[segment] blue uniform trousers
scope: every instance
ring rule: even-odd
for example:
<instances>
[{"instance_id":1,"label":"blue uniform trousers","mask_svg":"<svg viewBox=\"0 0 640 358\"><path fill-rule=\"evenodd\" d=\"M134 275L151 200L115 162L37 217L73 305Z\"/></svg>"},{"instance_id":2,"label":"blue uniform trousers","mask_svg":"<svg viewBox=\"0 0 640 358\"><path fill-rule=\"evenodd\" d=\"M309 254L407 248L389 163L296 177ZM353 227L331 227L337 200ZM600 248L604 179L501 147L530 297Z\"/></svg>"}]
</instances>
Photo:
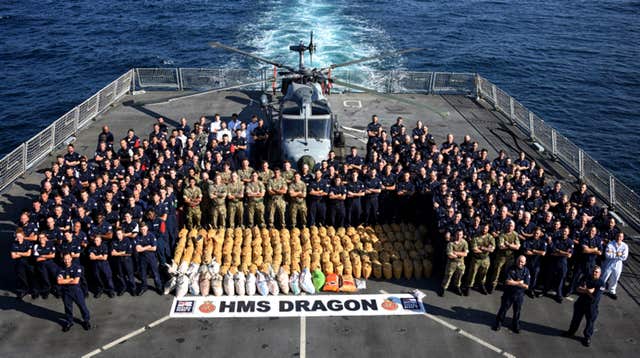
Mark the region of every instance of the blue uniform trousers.
<instances>
[{"instance_id":1,"label":"blue uniform trousers","mask_svg":"<svg viewBox=\"0 0 640 358\"><path fill-rule=\"evenodd\" d=\"M81 312L82 318L85 322L88 322L90 318L90 314L88 309L86 305L84 295L81 288L77 285L66 285L62 289L62 299L64 304L65 314L65 319L68 325L73 324L73 303L75 303L79 308Z\"/></svg>"}]
</instances>

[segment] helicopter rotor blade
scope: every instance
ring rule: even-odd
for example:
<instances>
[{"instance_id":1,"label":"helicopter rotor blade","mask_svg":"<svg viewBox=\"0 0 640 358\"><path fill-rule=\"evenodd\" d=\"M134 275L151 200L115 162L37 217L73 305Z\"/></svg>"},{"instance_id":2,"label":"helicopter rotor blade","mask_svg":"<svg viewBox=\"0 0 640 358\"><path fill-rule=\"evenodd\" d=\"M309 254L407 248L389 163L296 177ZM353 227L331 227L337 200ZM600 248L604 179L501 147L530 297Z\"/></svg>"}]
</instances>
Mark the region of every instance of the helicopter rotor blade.
<instances>
[{"instance_id":1,"label":"helicopter rotor blade","mask_svg":"<svg viewBox=\"0 0 640 358\"><path fill-rule=\"evenodd\" d=\"M213 41L208 43L210 47L217 48L221 48L233 52L238 53L243 55L257 60L266 63L273 65L279 68L284 68L295 73L297 71L294 68L281 63L277 62L271 60L237 48L226 45L215 41Z\"/></svg>"},{"instance_id":2,"label":"helicopter rotor blade","mask_svg":"<svg viewBox=\"0 0 640 358\"><path fill-rule=\"evenodd\" d=\"M443 119L445 119L449 116L450 112L441 112L434 108L424 104L407 99L403 97L382 93L372 89L358 85L347 83L337 79L333 78L332 80L333 84L361 91L381 97L393 100L418 107L426 109L438 115Z\"/></svg>"},{"instance_id":3,"label":"helicopter rotor blade","mask_svg":"<svg viewBox=\"0 0 640 358\"><path fill-rule=\"evenodd\" d=\"M388 57L396 56L407 53L421 51L426 49L423 48L411 48L398 51L392 51L384 52L379 54L358 59L337 64L333 64L327 67L321 69L321 71L325 71L329 69L334 69L340 67L348 66L356 64L373 60L380 59Z\"/></svg>"}]
</instances>

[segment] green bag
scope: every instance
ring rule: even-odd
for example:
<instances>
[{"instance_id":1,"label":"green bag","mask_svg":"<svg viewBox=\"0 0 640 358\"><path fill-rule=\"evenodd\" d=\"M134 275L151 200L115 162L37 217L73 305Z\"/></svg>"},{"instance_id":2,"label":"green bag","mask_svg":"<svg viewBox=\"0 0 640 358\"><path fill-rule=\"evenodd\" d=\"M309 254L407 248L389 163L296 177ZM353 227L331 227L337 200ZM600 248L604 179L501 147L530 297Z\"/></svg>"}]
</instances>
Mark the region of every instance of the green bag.
<instances>
[{"instance_id":1,"label":"green bag","mask_svg":"<svg viewBox=\"0 0 640 358\"><path fill-rule=\"evenodd\" d=\"M319 269L315 269L312 274L312 281L315 288L318 293L321 290L325 283L326 278L322 271Z\"/></svg>"}]
</instances>

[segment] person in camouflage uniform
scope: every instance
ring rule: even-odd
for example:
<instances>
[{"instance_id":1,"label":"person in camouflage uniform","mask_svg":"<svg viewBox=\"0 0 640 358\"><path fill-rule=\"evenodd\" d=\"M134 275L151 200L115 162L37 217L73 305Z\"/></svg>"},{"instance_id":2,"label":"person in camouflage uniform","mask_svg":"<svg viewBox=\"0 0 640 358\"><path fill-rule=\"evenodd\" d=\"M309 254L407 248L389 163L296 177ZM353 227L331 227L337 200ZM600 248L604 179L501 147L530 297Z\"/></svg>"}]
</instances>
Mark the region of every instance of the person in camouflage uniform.
<instances>
[{"instance_id":1,"label":"person in camouflage uniform","mask_svg":"<svg viewBox=\"0 0 640 358\"><path fill-rule=\"evenodd\" d=\"M480 292L486 295L487 293L485 286L486 277L490 266L490 260L489 255L495 250L495 238L489 233L490 227L489 223L482 226L482 233L472 238L471 243L472 258L470 264L471 268L468 273L466 285L463 291L464 295L468 296L470 288L473 288L477 280Z\"/></svg>"},{"instance_id":2,"label":"person in camouflage uniform","mask_svg":"<svg viewBox=\"0 0 640 358\"><path fill-rule=\"evenodd\" d=\"M226 198L228 193L227 186L222 182L222 178L220 174L216 174L214 183L210 184L208 190L212 205L211 212L211 224L214 229L222 228L226 227Z\"/></svg>"},{"instance_id":3,"label":"person in camouflage uniform","mask_svg":"<svg viewBox=\"0 0 640 358\"><path fill-rule=\"evenodd\" d=\"M294 180L289 186L289 196L291 201L290 212L290 221L291 227L297 227L297 218L300 217L300 222L303 227L306 226L307 214L306 200L305 202L307 188L305 183L301 179L301 174L296 172L294 176Z\"/></svg>"},{"instance_id":4,"label":"person in camouflage uniform","mask_svg":"<svg viewBox=\"0 0 640 358\"><path fill-rule=\"evenodd\" d=\"M495 256L495 259L492 266L492 272L490 284L491 286L487 290L490 295L498 284L499 277L504 267L510 265L514 259L514 255L520 248L520 241L517 233L515 230L515 224L512 220L507 223L505 231L499 235L497 245L498 250Z\"/></svg>"},{"instance_id":5,"label":"person in camouflage uniform","mask_svg":"<svg viewBox=\"0 0 640 358\"><path fill-rule=\"evenodd\" d=\"M463 230L457 230L454 234L453 240L448 243L446 248L447 262L445 273L440 290L437 294L442 297L449 286L451 280L455 275L455 280L454 284L456 293L462 296L461 287L461 282L465 269L464 259L468 253L468 245L465 239Z\"/></svg>"},{"instance_id":6,"label":"person in camouflage uniform","mask_svg":"<svg viewBox=\"0 0 640 358\"><path fill-rule=\"evenodd\" d=\"M222 184L226 184L230 183L232 171L231 170L230 163L226 161L225 161L223 165L223 171L222 171L216 174L221 177L222 181Z\"/></svg>"},{"instance_id":7,"label":"person in camouflage uniform","mask_svg":"<svg viewBox=\"0 0 640 358\"><path fill-rule=\"evenodd\" d=\"M272 178L274 174L272 170L269 168L269 164L267 161L263 161L262 164L261 169L257 172L258 174L259 179L262 183L266 185L268 182L268 180Z\"/></svg>"},{"instance_id":8,"label":"person in camouflage uniform","mask_svg":"<svg viewBox=\"0 0 640 358\"><path fill-rule=\"evenodd\" d=\"M277 210L281 228L286 227L285 220L286 203L284 197L287 192L288 187L285 179L281 176L281 172L279 168L274 169L274 177L268 180L267 187L267 193L269 194L268 213L269 218L267 223L269 227L274 227L274 219Z\"/></svg>"},{"instance_id":9,"label":"person in camouflage uniform","mask_svg":"<svg viewBox=\"0 0 640 358\"><path fill-rule=\"evenodd\" d=\"M245 158L242 162L242 167L236 171L239 177L239 178L242 182L246 184L250 182L251 182L251 177L254 172L254 170L249 164L249 160Z\"/></svg>"},{"instance_id":10,"label":"person in camouflage uniform","mask_svg":"<svg viewBox=\"0 0 640 358\"><path fill-rule=\"evenodd\" d=\"M288 186L290 184L294 181L294 176L296 172L293 168L292 170L291 163L287 160L286 159L283 163L283 167L282 176L285 180Z\"/></svg>"},{"instance_id":11,"label":"person in camouflage uniform","mask_svg":"<svg viewBox=\"0 0 640 358\"><path fill-rule=\"evenodd\" d=\"M201 218L201 214L200 205L202 198L202 193L200 189L196 184L196 177L189 177L189 186L183 190L183 195L185 206L186 225L188 229L196 228L200 227Z\"/></svg>"},{"instance_id":12,"label":"person in camouflage uniform","mask_svg":"<svg viewBox=\"0 0 640 358\"><path fill-rule=\"evenodd\" d=\"M246 184L245 195L248 199L248 223L249 227L253 227L255 223L260 226L264 226L264 211L265 207L263 202L265 193L265 187L263 183L258 180L258 173L254 172L251 176L251 182Z\"/></svg>"},{"instance_id":13,"label":"person in camouflage uniform","mask_svg":"<svg viewBox=\"0 0 640 358\"><path fill-rule=\"evenodd\" d=\"M227 185L228 195L227 193L228 205L227 210L229 214L229 227L233 229L236 225L236 218L238 226L243 227L244 208L243 204L245 185L241 182L237 173L233 172L231 176L231 182Z\"/></svg>"}]
</instances>

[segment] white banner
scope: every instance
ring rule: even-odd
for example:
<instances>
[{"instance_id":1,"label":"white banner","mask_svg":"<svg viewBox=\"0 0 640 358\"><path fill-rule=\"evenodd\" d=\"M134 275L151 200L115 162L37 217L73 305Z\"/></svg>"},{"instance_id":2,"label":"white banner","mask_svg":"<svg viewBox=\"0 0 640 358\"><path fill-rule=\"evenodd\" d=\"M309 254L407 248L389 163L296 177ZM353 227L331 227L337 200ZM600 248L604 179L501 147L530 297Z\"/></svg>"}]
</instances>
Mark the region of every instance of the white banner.
<instances>
[{"instance_id":1,"label":"white banner","mask_svg":"<svg viewBox=\"0 0 640 358\"><path fill-rule=\"evenodd\" d=\"M203 297L199 296L175 298L171 308L170 317L175 318L220 318L243 317L301 317L354 316L406 315L425 314L423 303L410 294L364 294L362 295L337 295L273 296L211 296Z\"/></svg>"}]
</instances>

